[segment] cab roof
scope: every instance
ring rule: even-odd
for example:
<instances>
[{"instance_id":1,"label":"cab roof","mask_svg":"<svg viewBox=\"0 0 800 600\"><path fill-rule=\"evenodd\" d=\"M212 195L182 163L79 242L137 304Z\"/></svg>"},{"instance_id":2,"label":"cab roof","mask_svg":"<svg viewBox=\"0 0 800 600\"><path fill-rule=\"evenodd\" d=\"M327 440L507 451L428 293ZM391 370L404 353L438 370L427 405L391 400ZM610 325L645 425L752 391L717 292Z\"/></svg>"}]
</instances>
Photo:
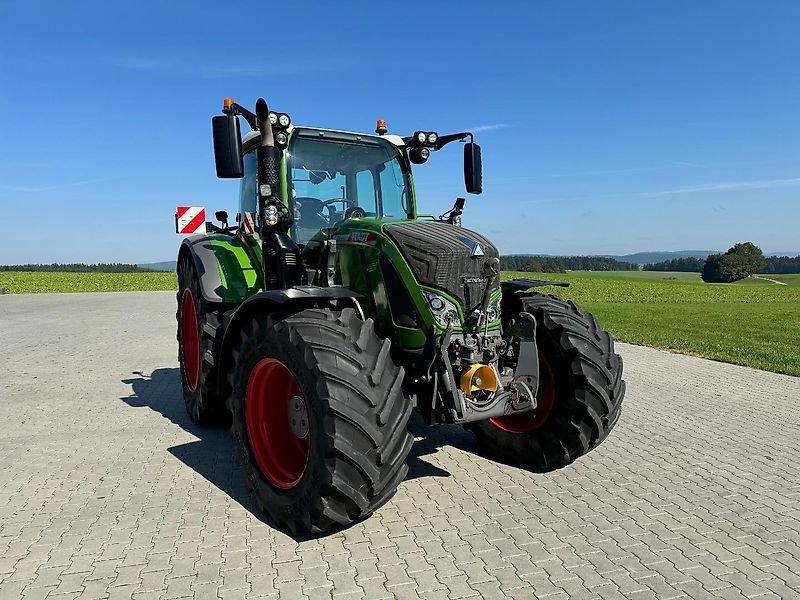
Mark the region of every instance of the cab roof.
<instances>
[{"instance_id":1,"label":"cab roof","mask_svg":"<svg viewBox=\"0 0 800 600\"><path fill-rule=\"evenodd\" d=\"M366 134L362 132L354 132L316 127L298 126L290 125L286 132L290 133L295 129L304 129L324 132L337 133L344 133L350 135L374 138L381 138L385 139L397 147L404 147L405 145L402 137L394 134L386 134L382 136L374 134ZM261 134L257 131L249 131L243 138L242 143L245 144L256 138Z\"/></svg>"}]
</instances>

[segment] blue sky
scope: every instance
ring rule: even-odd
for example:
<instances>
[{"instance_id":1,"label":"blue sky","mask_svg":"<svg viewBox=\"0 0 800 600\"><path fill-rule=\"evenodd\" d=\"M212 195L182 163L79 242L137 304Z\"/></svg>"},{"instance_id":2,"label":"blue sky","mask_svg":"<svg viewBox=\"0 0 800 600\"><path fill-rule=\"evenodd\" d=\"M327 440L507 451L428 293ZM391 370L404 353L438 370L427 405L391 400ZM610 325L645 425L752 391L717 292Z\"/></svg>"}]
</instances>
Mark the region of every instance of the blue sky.
<instances>
[{"instance_id":1,"label":"blue sky","mask_svg":"<svg viewBox=\"0 0 800 600\"><path fill-rule=\"evenodd\" d=\"M486 233L505 252L568 254L628 253L643 250L724 249L738 241L752 240L769 252L800 248L800 2L659 1L404 2L285 3L125 2L0 2L0 203L6 223L0 242L0 263L68 261L158 261L173 258L180 239L173 233L174 206L184 203L235 212L237 183L215 179L210 138L210 119L227 95L248 106L260 95L302 124L371 132L377 117L387 118L391 132L475 130L484 155L484 195L468 197L465 225ZM459 148L447 148L415 172L420 211L439 214L463 193Z\"/></svg>"}]
</instances>

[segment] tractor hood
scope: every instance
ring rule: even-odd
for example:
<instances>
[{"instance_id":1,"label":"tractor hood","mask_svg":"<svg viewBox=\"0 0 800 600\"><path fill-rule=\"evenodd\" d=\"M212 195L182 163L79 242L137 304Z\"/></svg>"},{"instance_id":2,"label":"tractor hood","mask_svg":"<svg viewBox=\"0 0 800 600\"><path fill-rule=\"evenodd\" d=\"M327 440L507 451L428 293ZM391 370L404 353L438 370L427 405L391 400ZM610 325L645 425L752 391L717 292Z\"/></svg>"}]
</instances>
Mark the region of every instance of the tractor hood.
<instances>
[{"instance_id":1,"label":"tractor hood","mask_svg":"<svg viewBox=\"0 0 800 600\"><path fill-rule=\"evenodd\" d=\"M410 266L420 284L443 290L459 300L465 315L469 315L480 306L487 283L492 291L497 288L500 282L498 254L497 248L485 237L474 231L446 223L431 221L408 221L384 225L384 231L395 243Z\"/></svg>"}]
</instances>

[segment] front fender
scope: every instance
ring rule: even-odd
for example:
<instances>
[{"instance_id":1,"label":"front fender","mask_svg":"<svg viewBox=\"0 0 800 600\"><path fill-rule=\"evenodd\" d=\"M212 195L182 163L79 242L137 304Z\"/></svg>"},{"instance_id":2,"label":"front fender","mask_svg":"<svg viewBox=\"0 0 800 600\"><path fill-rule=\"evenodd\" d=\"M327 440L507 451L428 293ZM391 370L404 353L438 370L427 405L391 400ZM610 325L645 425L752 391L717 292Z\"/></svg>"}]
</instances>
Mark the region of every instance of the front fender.
<instances>
[{"instance_id":1,"label":"front fender","mask_svg":"<svg viewBox=\"0 0 800 600\"><path fill-rule=\"evenodd\" d=\"M223 323L224 329L221 351L221 360L218 366L221 376L220 381L224 380L224 375L230 366L231 351L243 325L248 319L258 315L274 314L277 321L289 315L312 307L329 306L341 300L351 301L347 303L354 307L363 319L361 308L357 301L361 294L344 287L295 286L291 288L280 290L270 290L254 294L234 310L226 312Z\"/></svg>"}]
</instances>

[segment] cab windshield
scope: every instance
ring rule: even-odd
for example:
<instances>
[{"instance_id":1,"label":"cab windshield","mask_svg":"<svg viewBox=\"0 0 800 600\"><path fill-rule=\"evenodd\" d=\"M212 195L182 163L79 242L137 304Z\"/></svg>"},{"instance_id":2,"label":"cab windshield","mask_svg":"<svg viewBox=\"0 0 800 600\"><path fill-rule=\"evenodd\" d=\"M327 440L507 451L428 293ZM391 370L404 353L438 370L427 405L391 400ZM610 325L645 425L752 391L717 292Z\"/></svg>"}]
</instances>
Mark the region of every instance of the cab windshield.
<instances>
[{"instance_id":1,"label":"cab windshield","mask_svg":"<svg viewBox=\"0 0 800 600\"><path fill-rule=\"evenodd\" d=\"M321 229L331 227L352 215L393 220L414 218L410 194L410 180L408 168L397 148L386 139L343 133L312 130L297 130L293 135L287 154L289 201L295 217L294 238L299 243L305 243Z\"/></svg>"}]
</instances>

